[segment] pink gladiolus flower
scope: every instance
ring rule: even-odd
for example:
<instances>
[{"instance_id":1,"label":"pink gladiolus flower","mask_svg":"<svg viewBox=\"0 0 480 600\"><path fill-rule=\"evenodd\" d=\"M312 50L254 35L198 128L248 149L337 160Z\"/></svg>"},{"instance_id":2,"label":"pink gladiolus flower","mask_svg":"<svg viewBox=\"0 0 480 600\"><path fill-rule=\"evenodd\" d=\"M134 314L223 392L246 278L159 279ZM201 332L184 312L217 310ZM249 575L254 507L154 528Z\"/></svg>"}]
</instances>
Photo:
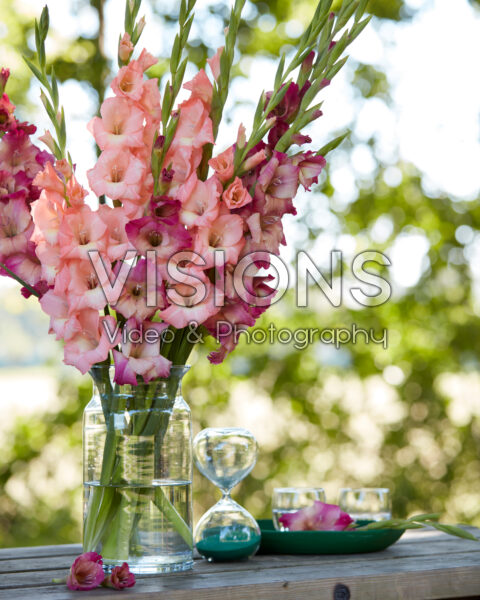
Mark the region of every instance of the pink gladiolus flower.
<instances>
[{"instance_id":1,"label":"pink gladiolus flower","mask_svg":"<svg viewBox=\"0 0 480 600\"><path fill-rule=\"evenodd\" d=\"M266 251L278 255L280 244L285 245L285 241L282 223L280 217L273 215L266 215L264 216L259 213L255 213L246 219L250 232L250 236L246 235L246 244L243 250L243 256L256 251Z\"/></svg>"},{"instance_id":2,"label":"pink gladiolus flower","mask_svg":"<svg viewBox=\"0 0 480 600\"><path fill-rule=\"evenodd\" d=\"M117 566L113 568L109 576L104 580L103 585L107 587L120 590L122 589L129 588L134 586L136 582L134 574L130 572L128 564L125 561L121 566Z\"/></svg>"},{"instance_id":3,"label":"pink gladiolus flower","mask_svg":"<svg viewBox=\"0 0 480 600\"><path fill-rule=\"evenodd\" d=\"M134 47L131 41L130 35L126 31L119 42L118 55L121 61L128 62L129 59L134 49Z\"/></svg>"},{"instance_id":4,"label":"pink gladiolus flower","mask_svg":"<svg viewBox=\"0 0 480 600\"><path fill-rule=\"evenodd\" d=\"M94 168L88 171L87 175L91 189L99 196L105 194L113 200L120 199L138 200L140 197L140 187L145 174L145 163L137 158L131 153L125 150L115 149L108 149L103 151Z\"/></svg>"},{"instance_id":5,"label":"pink gladiolus flower","mask_svg":"<svg viewBox=\"0 0 480 600\"><path fill-rule=\"evenodd\" d=\"M60 178L52 163L51 162L47 162L44 169L37 173L33 181L34 185L43 190L47 190L50 192L54 192L60 196L57 202L61 205L64 201L63 196L65 190L64 183Z\"/></svg>"},{"instance_id":6,"label":"pink gladiolus flower","mask_svg":"<svg viewBox=\"0 0 480 600\"><path fill-rule=\"evenodd\" d=\"M60 254L62 258L76 258L84 260L89 260L88 252L91 250L103 251L106 245L105 235L107 229L105 224L97 212L92 211L88 205L84 205L79 208L68 208L65 212L65 217L61 223L58 235L58 242L60 246Z\"/></svg>"},{"instance_id":7,"label":"pink gladiolus flower","mask_svg":"<svg viewBox=\"0 0 480 600\"><path fill-rule=\"evenodd\" d=\"M121 385L126 384L137 385L137 375L141 375L146 382L158 377L167 377L170 371L171 362L160 354L160 334L168 327L168 323L161 323L145 321L140 323L134 318L129 318L125 325L128 333L126 336L127 342L122 345L122 352L113 349L115 368L115 382ZM137 343L133 342L135 330L139 330L139 336L143 341ZM155 330L158 335L154 335Z\"/></svg>"},{"instance_id":8,"label":"pink gladiolus flower","mask_svg":"<svg viewBox=\"0 0 480 600\"><path fill-rule=\"evenodd\" d=\"M43 135L38 137L38 139L44 143L49 149L53 154L55 151L55 144L54 139L52 135L49 130L45 130L44 134Z\"/></svg>"},{"instance_id":9,"label":"pink gladiolus flower","mask_svg":"<svg viewBox=\"0 0 480 600\"><path fill-rule=\"evenodd\" d=\"M57 340L62 340L68 341L76 334L81 333L81 326L75 314L71 316L69 314L69 304L65 294L57 295L54 290L49 290L40 298L40 303L43 311L50 316L50 320L49 333L54 333Z\"/></svg>"},{"instance_id":10,"label":"pink gladiolus flower","mask_svg":"<svg viewBox=\"0 0 480 600\"><path fill-rule=\"evenodd\" d=\"M218 80L220 73L220 59L224 48L223 46L218 48L214 56L207 60L215 80Z\"/></svg>"},{"instance_id":11,"label":"pink gladiolus flower","mask_svg":"<svg viewBox=\"0 0 480 600\"><path fill-rule=\"evenodd\" d=\"M144 136L144 142L151 146L153 139L153 133L156 125L157 127L161 117L161 99L158 87L158 81L155 77L144 82L142 95L139 102L140 106L144 112L151 120L153 125L153 129L145 127Z\"/></svg>"},{"instance_id":12,"label":"pink gladiolus flower","mask_svg":"<svg viewBox=\"0 0 480 600\"><path fill-rule=\"evenodd\" d=\"M87 309L78 313L79 330L69 340L65 342L64 353L64 364L75 366L83 374L89 371L94 364L104 361L108 356L110 349L117 345L120 333L112 342L104 327L108 327L109 331L112 336L116 329L116 321L111 316L101 317L96 309Z\"/></svg>"},{"instance_id":13,"label":"pink gladiolus flower","mask_svg":"<svg viewBox=\"0 0 480 600\"><path fill-rule=\"evenodd\" d=\"M39 284L42 279L41 271L42 271L40 262L35 253L35 246L32 242L28 242L25 251L11 255L3 259L5 265L25 282L34 287ZM2 269L0 269L0 275L9 275Z\"/></svg>"},{"instance_id":14,"label":"pink gladiolus flower","mask_svg":"<svg viewBox=\"0 0 480 600\"><path fill-rule=\"evenodd\" d=\"M253 201L247 189L243 187L241 180L237 176L234 181L230 185L224 192L222 197L227 207L231 210L235 209L240 208Z\"/></svg>"},{"instance_id":15,"label":"pink gladiolus flower","mask_svg":"<svg viewBox=\"0 0 480 600\"><path fill-rule=\"evenodd\" d=\"M155 279L156 265L142 258L130 272L124 286L121 294L114 308L126 318L135 317L142 321L146 320L154 314L159 306L151 306L147 305L147 299L155 293ZM157 303L164 307L162 294L157 296ZM116 270L121 268L121 263L118 263ZM147 278L147 269L149 269L150 278Z\"/></svg>"},{"instance_id":16,"label":"pink gladiolus flower","mask_svg":"<svg viewBox=\"0 0 480 600\"><path fill-rule=\"evenodd\" d=\"M30 212L24 199L20 198L12 199L0 203L0 257L6 257L18 253L24 252L27 248L28 242L33 232L34 228Z\"/></svg>"},{"instance_id":17,"label":"pink gladiolus flower","mask_svg":"<svg viewBox=\"0 0 480 600\"><path fill-rule=\"evenodd\" d=\"M200 99L206 108L209 110L211 105L213 92L213 87L204 70L202 68L192 80L183 85L184 88L192 92L190 99Z\"/></svg>"},{"instance_id":18,"label":"pink gladiolus flower","mask_svg":"<svg viewBox=\"0 0 480 600\"><path fill-rule=\"evenodd\" d=\"M101 107L100 112L102 118L94 117L88 125L88 128L94 136L97 143L101 149L119 147L141 147L143 144L143 125L144 115L140 109L132 105L127 99L119 97L105 99Z\"/></svg>"},{"instance_id":19,"label":"pink gladiolus flower","mask_svg":"<svg viewBox=\"0 0 480 600\"><path fill-rule=\"evenodd\" d=\"M300 510L294 513L285 514L280 517L279 521L284 527L290 531L341 531L347 529L353 520L349 515L341 510L338 505L327 504L320 501L314 501L314 505Z\"/></svg>"},{"instance_id":20,"label":"pink gladiolus flower","mask_svg":"<svg viewBox=\"0 0 480 600\"><path fill-rule=\"evenodd\" d=\"M103 570L103 563L101 555L94 552L88 552L77 557L71 567L67 580L67 585L70 590L90 590L99 586L103 581L105 577Z\"/></svg>"},{"instance_id":21,"label":"pink gladiolus flower","mask_svg":"<svg viewBox=\"0 0 480 600\"><path fill-rule=\"evenodd\" d=\"M20 171L24 171L29 178L34 177L41 169L44 166L41 160L42 156L38 148L31 143L28 132L18 127L5 133L1 139L0 150L0 163L4 163L3 168L9 170L11 174L15 174Z\"/></svg>"},{"instance_id":22,"label":"pink gladiolus flower","mask_svg":"<svg viewBox=\"0 0 480 600\"><path fill-rule=\"evenodd\" d=\"M113 279L109 263L104 263L105 269L102 273L105 279L101 279L101 275L95 270L90 260L73 260L66 263L62 270L67 270L70 277L70 281L68 287L68 297L70 310L70 314L86 308L93 308L101 311L107 303L107 299L104 290L108 288L109 284L109 280Z\"/></svg>"},{"instance_id":23,"label":"pink gladiolus flower","mask_svg":"<svg viewBox=\"0 0 480 600\"><path fill-rule=\"evenodd\" d=\"M208 163L214 170L219 180L224 183L228 181L232 177L234 173L234 148L235 147L231 146L225 150L225 151L213 158L208 161Z\"/></svg>"},{"instance_id":24,"label":"pink gladiolus flower","mask_svg":"<svg viewBox=\"0 0 480 600\"><path fill-rule=\"evenodd\" d=\"M292 162L299 167L299 181L307 191L310 191L312 184L318 183L318 176L326 165L326 161L324 157L315 154L314 152L309 151L303 154L299 154L292 158Z\"/></svg>"},{"instance_id":25,"label":"pink gladiolus flower","mask_svg":"<svg viewBox=\"0 0 480 600\"><path fill-rule=\"evenodd\" d=\"M208 111L201 100L193 98L183 102L180 106L180 115L172 146L174 148L181 146L185 146L191 148L201 148L207 143L214 143L212 124Z\"/></svg>"},{"instance_id":26,"label":"pink gladiolus flower","mask_svg":"<svg viewBox=\"0 0 480 600\"><path fill-rule=\"evenodd\" d=\"M126 253L132 246L128 239L125 229L128 219L122 207L118 207L112 208L107 205L101 205L98 211L98 215L106 226L106 248L104 251L109 260L112 262L123 259Z\"/></svg>"},{"instance_id":27,"label":"pink gladiolus flower","mask_svg":"<svg viewBox=\"0 0 480 600\"><path fill-rule=\"evenodd\" d=\"M142 217L142 218L130 221L126 226L126 232L130 241L140 254L145 255L147 251L151 250L155 252L157 259L167 260L174 254L180 250L190 246L192 239L190 235L183 226L179 225L175 226L167 226L161 221L152 217Z\"/></svg>"},{"instance_id":28,"label":"pink gladiolus flower","mask_svg":"<svg viewBox=\"0 0 480 600\"><path fill-rule=\"evenodd\" d=\"M255 324L255 320L248 312L244 303L240 301L233 302L227 302L215 316L209 318L204 324L207 329L217 340L221 346L219 350L211 352L208 356L208 360L213 364L219 364L225 359L226 355L233 351L238 343L240 335L235 335L233 327L238 331L246 329Z\"/></svg>"},{"instance_id":29,"label":"pink gladiolus flower","mask_svg":"<svg viewBox=\"0 0 480 600\"><path fill-rule=\"evenodd\" d=\"M219 209L219 199L222 188L220 183L217 179L213 177L204 182L199 180L194 172L189 178L185 184L180 187L177 194L177 198L182 202L182 208L180 214L180 222L189 227L197 226L198 227L207 226L215 220L218 215Z\"/></svg>"},{"instance_id":30,"label":"pink gladiolus flower","mask_svg":"<svg viewBox=\"0 0 480 600\"><path fill-rule=\"evenodd\" d=\"M249 171L256 168L256 167L267 159L267 155L265 149L261 149L256 152L248 157L243 164L243 171Z\"/></svg>"},{"instance_id":31,"label":"pink gladiolus flower","mask_svg":"<svg viewBox=\"0 0 480 600\"><path fill-rule=\"evenodd\" d=\"M133 101L139 101L143 92L143 72L138 63L138 61L131 61L128 66L122 67L112 82L111 87L116 96L124 97Z\"/></svg>"},{"instance_id":32,"label":"pink gladiolus flower","mask_svg":"<svg viewBox=\"0 0 480 600\"><path fill-rule=\"evenodd\" d=\"M142 72L144 72L153 66L157 64L158 60L150 53L144 48L141 53L137 61L138 65Z\"/></svg>"},{"instance_id":33,"label":"pink gladiolus flower","mask_svg":"<svg viewBox=\"0 0 480 600\"><path fill-rule=\"evenodd\" d=\"M215 305L214 290L212 285L203 271L195 268L183 270L177 274L174 283L170 284L166 294L171 305L159 313L162 319L177 328L182 328L193 322L202 323L219 310Z\"/></svg>"},{"instance_id":34,"label":"pink gladiolus flower","mask_svg":"<svg viewBox=\"0 0 480 600\"><path fill-rule=\"evenodd\" d=\"M255 198L258 202L254 205L264 214L275 215L282 217L284 213L296 214L296 210L293 205L292 199L296 194L299 183L299 167L295 166L287 155L275 151L270 160L262 169L258 178L258 184L255 189Z\"/></svg>"},{"instance_id":35,"label":"pink gladiolus flower","mask_svg":"<svg viewBox=\"0 0 480 600\"><path fill-rule=\"evenodd\" d=\"M152 198L149 209L150 214L154 217L160 219L162 223L168 226L174 226L179 224L179 214L181 206L180 202L168 196L158 196Z\"/></svg>"},{"instance_id":36,"label":"pink gladiolus flower","mask_svg":"<svg viewBox=\"0 0 480 600\"><path fill-rule=\"evenodd\" d=\"M206 268L214 266L214 254L215 250L223 250L226 263L237 264L239 254L244 245L245 241L243 235L243 219L238 215L227 214L218 217L209 227L202 227L197 229L194 241L194 251L204 259L206 264Z\"/></svg>"}]
</instances>

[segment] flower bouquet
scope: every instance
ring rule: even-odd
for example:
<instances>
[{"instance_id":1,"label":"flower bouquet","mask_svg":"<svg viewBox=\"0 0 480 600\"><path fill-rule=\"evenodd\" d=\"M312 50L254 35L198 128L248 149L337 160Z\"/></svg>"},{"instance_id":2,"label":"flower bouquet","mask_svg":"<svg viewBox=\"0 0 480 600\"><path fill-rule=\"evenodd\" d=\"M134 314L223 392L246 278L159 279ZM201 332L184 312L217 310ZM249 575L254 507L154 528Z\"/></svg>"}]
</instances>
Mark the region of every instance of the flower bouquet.
<instances>
[{"instance_id":1,"label":"flower bouquet","mask_svg":"<svg viewBox=\"0 0 480 600\"><path fill-rule=\"evenodd\" d=\"M245 0L234 0L224 44L208 62L210 75L203 69L184 84L187 58L183 57L193 19L194 0L180 0L177 34L172 47L168 80L160 93L159 82L147 74L158 61L146 49L134 54L146 20L139 18L140 0L126 0L125 29L118 43L118 71L111 84L112 94L87 126L100 150L97 162L87 173L89 186L99 202L94 206L87 202L87 191L76 177L74 157L67 151L67 130L55 72L47 66L45 45L50 22L46 6L35 26L36 53L33 60L24 59L42 86L41 99L53 127L38 139L49 148L41 151L31 139L36 127L15 119L14 108L4 90L10 72L1 71L0 136L0 273L20 281L24 297L36 296L50 320L50 332L64 342L64 362L92 375L97 389L86 415L84 552L102 552L104 563L112 568L128 560L134 572L183 569L192 565L191 506L191 435L188 409L179 392L188 357L200 333L216 337L220 347L209 355L211 363L219 363L236 347L238 331L252 326L276 295L268 269L286 241L281 220L287 214L297 214L293 201L300 185L309 191L326 165L325 155L342 141L344 135L319 148L303 130L323 114L317 97L347 61L341 55L369 22L363 15L368 0L344 0L338 14L331 13L332 0L321 0L296 49L280 59L271 89L258 98L249 135L242 123L229 148L219 149L215 144L229 88L237 33ZM187 98L178 103L177 98L183 87Z\"/></svg>"}]
</instances>

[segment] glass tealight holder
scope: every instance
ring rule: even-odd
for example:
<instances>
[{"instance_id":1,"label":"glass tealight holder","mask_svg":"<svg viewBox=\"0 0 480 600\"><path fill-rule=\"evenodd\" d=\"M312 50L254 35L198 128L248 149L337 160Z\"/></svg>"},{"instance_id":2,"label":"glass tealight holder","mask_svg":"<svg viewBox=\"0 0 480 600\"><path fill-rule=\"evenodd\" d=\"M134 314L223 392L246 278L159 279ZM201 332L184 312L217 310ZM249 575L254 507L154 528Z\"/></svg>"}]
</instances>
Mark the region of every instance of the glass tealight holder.
<instances>
[{"instance_id":1,"label":"glass tealight holder","mask_svg":"<svg viewBox=\"0 0 480 600\"><path fill-rule=\"evenodd\" d=\"M339 505L341 509L349 514L355 521L362 520L378 521L391 519L391 507L390 490L387 488L344 488L340 490L339 501Z\"/></svg>"},{"instance_id":2,"label":"glass tealight holder","mask_svg":"<svg viewBox=\"0 0 480 600\"><path fill-rule=\"evenodd\" d=\"M206 428L195 437L193 445L195 462L199 471L221 490L223 497L202 516L195 529L194 538L198 552L210 561L223 561L245 559L255 554L260 544L260 529L252 515L230 497L230 490L248 475L255 465L257 456L257 443L252 433L242 428Z\"/></svg>"},{"instance_id":3,"label":"glass tealight holder","mask_svg":"<svg viewBox=\"0 0 480 600\"><path fill-rule=\"evenodd\" d=\"M313 506L315 501L320 501L325 502L325 492L323 488L307 487L290 487L286 488L275 488L272 499L272 516L275 529L282 531L288 531L288 528L285 527L278 521L283 515L296 512L301 509Z\"/></svg>"}]
</instances>

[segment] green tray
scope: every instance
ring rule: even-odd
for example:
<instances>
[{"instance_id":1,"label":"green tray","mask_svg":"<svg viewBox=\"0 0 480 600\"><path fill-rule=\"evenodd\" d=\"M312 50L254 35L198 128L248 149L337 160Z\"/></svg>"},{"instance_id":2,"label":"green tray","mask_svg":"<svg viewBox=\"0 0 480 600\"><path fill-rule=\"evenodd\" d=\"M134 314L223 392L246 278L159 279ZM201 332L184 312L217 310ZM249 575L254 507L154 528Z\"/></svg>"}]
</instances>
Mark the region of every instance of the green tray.
<instances>
[{"instance_id":1,"label":"green tray","mask_svg":"<svg viewBox=\"0 0 480 600\"><path fill-rule=\"evenodd\" d=\"M405 530L388 529L364 531L311 531L283 532L275 530L272 520L262 519L258 521L261 531L261 544L258 553L263 554L344 554L374 552L383 550L397 541L403 534ZM360 522L362 524L366 524L370 521Z\"/></svg>"}]
</instances>

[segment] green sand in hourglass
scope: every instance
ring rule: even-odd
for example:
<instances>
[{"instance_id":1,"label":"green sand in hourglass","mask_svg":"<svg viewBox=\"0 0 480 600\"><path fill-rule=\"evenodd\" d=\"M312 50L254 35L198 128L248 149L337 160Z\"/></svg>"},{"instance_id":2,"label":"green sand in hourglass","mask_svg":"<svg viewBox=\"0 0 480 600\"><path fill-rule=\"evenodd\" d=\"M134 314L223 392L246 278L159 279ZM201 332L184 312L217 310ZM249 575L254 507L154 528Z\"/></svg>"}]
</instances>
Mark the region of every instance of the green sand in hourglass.
<instances>
[{"instance_id":1,"label":"green sand in hourglass","mask_svg":"<svg viewBox=\"0 0 480 600\"><path fill-rule=\"evenodd\" d=\"M196 465L200 472L222 491L223 497L205 513L196 526L194 538L198 552L210 561L223 561L244 559L251 556L257 551L260 544L260 529L253 516L230 497L230 490L251 472L255 464L257 455L257 444L255 438L248 430L241 428L207 428L200 432L194 440L194 453Z\"/></svg>"}]
</instances>

